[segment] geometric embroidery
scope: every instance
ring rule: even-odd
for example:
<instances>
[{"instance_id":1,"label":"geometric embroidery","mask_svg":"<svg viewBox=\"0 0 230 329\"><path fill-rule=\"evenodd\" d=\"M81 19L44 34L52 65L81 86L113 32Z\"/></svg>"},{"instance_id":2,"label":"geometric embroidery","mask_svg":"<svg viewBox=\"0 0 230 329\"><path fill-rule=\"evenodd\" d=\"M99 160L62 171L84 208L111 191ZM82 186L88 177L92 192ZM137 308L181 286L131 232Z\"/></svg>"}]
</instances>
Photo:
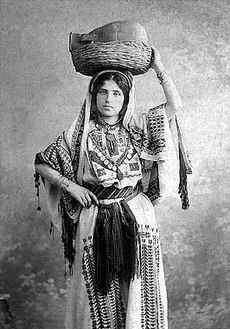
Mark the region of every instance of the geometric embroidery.
<instances>
[{"instance_id":1,"label":"geometric embroidery","mask_svg":"<svg viewBox=\"0 0 230 329\"><path fill-rule=\"evenodd\" d=\"M161 106L153 109L149 111L147 116L148 120L149 131L151 138L151 145L153 151L154 149L154 154L157 154L165 150L166 141L165 140L165 120L162 104Z\"/></svg>"},{"instance_id":2,"label":"geometric embroidery","mask_svg":"<svg viewBox=\"0 0 230 329\"><path fill-rule=\"evenodd\" d=\"M137 162L135 163L129 163L130 171L138 171L139 169L139 163Z\"/></svg>"},{"instance_id":3,"label":"geometric embroidery","mask_svg":"<svg viewBox=\"0 0 230 329\"><path fill-rule=\"evenodd\" d=\"M140 241L141 263L141 328L144 329L148 328L155 329L166 329L165 325L164 308L162 302L161 292L159 278L159 269L160 265L159 261L160 257L159 250L159 233L158 229L150 228L149 225L140 225Z\"/></svg>"},{"instance_id":4,"label":"geometric embroidery","mask_svg":"<svg viewBox=\"0 0 230 329\"><path fill-rule=\"evenodd\" d=\"M92 327L92 329L125 329L125 320L126 316L125 309L123 304L119 280L116 276L111 284L110 290L107 295L104 295L98 291L95 279L95 262L93 252L92 238L91 236L86 239L83 239L84 245L84 249L82 261L82 272L85 282L88 297L90 312Z\"/></svg>"},{"instance_id":5,"label":"geometric embroidery","mask_svg":"<svg viewBox=\"0 0 230 329\"><path fill-rule=\"evenodd\" d=\"M106 174L105 169L103 168L99 169L97 169L97 176L100 177Z\"/></svg>"},{"instance_id":6,"label":"geometric embroidery","mask_svg":"<svg viewBox=\"0 0 230 329\"><path fill-rule=\"evenodd\" d=\"M131 139L133 143L139 154L143 152L150 155L157 155L162 152L165 152L166 147L165 132L166 119L164 115L164 111L166 104L162 104L148 111L146 118L146 122L147 126L143 127L138 126L134 121L134 123L130 122L128 129L131 135Z\"/></svg>"}]
</instances>

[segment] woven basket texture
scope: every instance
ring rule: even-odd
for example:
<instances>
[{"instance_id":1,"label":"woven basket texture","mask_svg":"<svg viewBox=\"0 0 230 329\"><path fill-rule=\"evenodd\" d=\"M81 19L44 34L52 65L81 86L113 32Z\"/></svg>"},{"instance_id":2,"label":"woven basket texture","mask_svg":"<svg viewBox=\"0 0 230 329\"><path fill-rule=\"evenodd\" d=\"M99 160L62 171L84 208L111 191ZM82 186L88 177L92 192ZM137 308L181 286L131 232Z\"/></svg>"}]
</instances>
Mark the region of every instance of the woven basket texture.
<instances>
[{"instance_id":1,"label":"woven basket texture","mask_svg":"<svg viewBox=\"0 0 230 329\"><path fill-rule=\"evenodd\" d=\"M116 22L113 22L96 29L87 34L82 34L70 33L70 50L72 58L76 71L84 75L92 76L99 71L105 69L129 70L134 75L142 74L147 72L150 66L151 56L151 48L148 44L147 34L144 28L139 23L131 23L127 21L120 21Z\"/></svg>"},{"instance_id":2,"label":"woven basket texture","mask_svg":"<svg viewBox=\"0 0 230 329\"><path fill-rule=\"evenodd\" d=\"M103 69L108 69L110 68L130 71L133 75L137 75L146 73L149 69L151 57L151 48L147 45L141 42L129 41L131 42L125 41L127 42L112 42L96 43L88 44L81 46L77 49L73 50L71 54L72 56L73 63L77 72L84 74L82 75L92 76L97 72Z\"/></svg>"}]
</instances>

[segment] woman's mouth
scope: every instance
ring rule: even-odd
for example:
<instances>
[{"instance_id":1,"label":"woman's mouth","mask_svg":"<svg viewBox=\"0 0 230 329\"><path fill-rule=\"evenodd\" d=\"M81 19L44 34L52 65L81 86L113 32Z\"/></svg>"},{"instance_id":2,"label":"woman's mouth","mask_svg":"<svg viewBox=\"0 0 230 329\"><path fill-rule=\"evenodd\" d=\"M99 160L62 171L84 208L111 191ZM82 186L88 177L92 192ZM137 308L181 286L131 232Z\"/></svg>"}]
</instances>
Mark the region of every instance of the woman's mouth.
<instances>
[{"instance_id":1,"label":"woman's mouth","mask_svg":"<svg viewBox=\"0 0 230 329\"><path fill-rule=\"evenodd\" d=\"M103 108L107 109L110 110L108 109L113 109L113 107L108 105L104 105Z\"/></svg>"}]
</instances>

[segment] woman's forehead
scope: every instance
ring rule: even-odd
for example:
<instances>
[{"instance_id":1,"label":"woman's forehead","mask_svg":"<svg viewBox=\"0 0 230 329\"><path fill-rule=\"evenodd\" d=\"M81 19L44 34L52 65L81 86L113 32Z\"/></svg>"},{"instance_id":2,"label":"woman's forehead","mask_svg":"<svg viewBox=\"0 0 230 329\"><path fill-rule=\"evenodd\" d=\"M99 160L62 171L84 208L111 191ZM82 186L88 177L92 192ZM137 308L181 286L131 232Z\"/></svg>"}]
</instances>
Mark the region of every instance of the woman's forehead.
<instances>
[{"instance_id":1,"label":"woman's forehead","mask_svg":"<svg viewBox=\"0 0 230 329\"><path fill-rule=\"evenodd\" d=\"M121 90L117 83L113 80L112 79L108 80L105 80L103 83L101 88L111 90Z\"/></svg>"}]
</instances>

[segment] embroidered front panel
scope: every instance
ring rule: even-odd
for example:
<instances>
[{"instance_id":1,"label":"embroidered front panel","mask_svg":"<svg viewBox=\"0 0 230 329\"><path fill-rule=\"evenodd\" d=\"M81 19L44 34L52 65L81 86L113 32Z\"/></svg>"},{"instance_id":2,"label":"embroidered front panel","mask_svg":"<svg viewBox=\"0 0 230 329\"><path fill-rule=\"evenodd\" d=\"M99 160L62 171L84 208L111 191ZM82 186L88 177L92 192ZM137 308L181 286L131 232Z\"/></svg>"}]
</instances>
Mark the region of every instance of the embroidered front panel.
<instances>
[{"instance_id":1,"label":"embroidered front panel","mask_svg":"<svg viewBox=\"0 0 230 329\"><path fill-rule=\"evenodd\" d=\"M98 132L95 130L90 133L96 144L97 145L105 151L106 151L106 147L102 144L104 144L103 142L102 135L101 131L100 133L96 133Z\"/></svg>"},{"instance_id":2,"label":"embroidered front panel","mask_svg":"<svg viewBox=\"0 0 230 329\"><path fill-rule=\"evenodd\" d=\"M91 320L92 325L92 329L125 329L125 317L126 317L124 305L122 299L121 290L118 277L117 277L112 281L110 289L108 294L106 295L99 293L97 287L95 279L95 262L93 252L92 237L89 237L83 240L84 244L84 249L82 261L82 271L88 296Z\"/></svg>"},{"instance_id":3,"label":"embroidered front panel","mask_svg":"<svg viewBox=\"0 0 230 329\"><path fill-rule=\"evenodd\" d=\"M159 234L158 229L150 228L149 225L141 225L140 229L141 243L140 249L141 253L141 328L144 329L148 328L155 329L164 329L167 327L165 326L164 307L162 301L160 285L159 272L160 263L159 238Z\"/></svg>"},{"instance_id":4,"label":"embroidered front panel","mask_svg":"<svg viewBox=\"0 0 230 329\"><path fill-rule=\"evenodd\" d=\"M89 131L89 136L87 144L88 156L90 160L95 176L98 178L99 182L109 181L119 179L117 180L121 180L126 177L137 177L138 175L141 180L142 175L141 170L141 166L138 154L132 144L128 133L121 125L111 131L105 130L97 124ZM110 140L108 142L108 136L109 136ZM109 142L111 145L108 147ZM100 140L103 143L99 143Z\"/></svg>"}]
</instances>

